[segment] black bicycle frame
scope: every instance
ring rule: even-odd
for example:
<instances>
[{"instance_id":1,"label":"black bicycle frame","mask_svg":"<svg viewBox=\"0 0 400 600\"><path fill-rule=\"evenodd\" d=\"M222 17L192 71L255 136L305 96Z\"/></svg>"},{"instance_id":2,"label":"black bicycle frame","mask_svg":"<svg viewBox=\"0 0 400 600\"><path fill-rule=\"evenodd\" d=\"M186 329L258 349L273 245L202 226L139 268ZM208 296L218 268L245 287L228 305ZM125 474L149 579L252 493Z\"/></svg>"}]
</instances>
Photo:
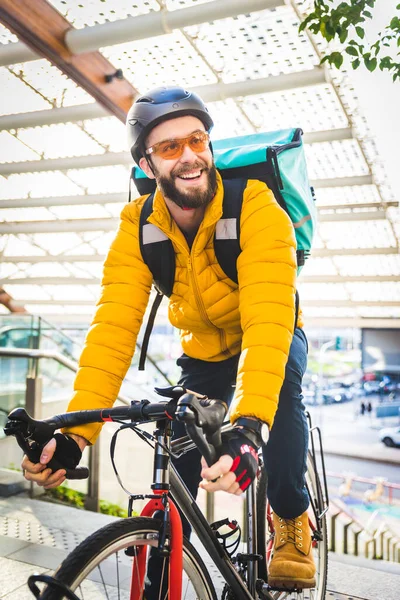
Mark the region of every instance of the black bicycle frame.
<instances>
[{"instance_id":1,"label":"black bicycle frame","mask_svg":"<svg viewBox=\"0 0 400 600\"><path fill-rule=\"evenodd\" d=\"M153 488L160 485L162 480L164 485L169 483L171 497L192 526L194 531L215 565L230 588L236 600L254 600L255 596L250 593L232 563L229 557L217 539L214 532L170 460L169 450L170 442L169 434L165 435L165 425L159 422L156 436L159 442L163 439L162 448L158 442L155 454L154 473L157 477L153 484ZM246 494L251 504L248 511L248 525L252 554L256 554L256 530L255 483L253 482ZM178 449L185 453L196 446L192 441L188 442L188 438L180 438L171 444L174 451ZM256 574L256 568L254 567L248 570L252 593L255 594ZM267 592L263 592L266 600L273 600L273 596Z\"/></svg>"}]
</instances>

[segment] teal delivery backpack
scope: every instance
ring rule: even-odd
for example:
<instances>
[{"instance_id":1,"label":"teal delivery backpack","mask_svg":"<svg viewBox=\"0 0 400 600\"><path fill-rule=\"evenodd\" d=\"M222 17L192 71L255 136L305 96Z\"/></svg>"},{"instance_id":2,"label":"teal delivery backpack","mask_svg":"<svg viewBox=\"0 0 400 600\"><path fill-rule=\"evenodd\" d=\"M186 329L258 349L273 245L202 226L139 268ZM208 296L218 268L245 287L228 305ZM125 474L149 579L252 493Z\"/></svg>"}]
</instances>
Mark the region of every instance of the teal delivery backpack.
<instances>
[{"instance_id":1,"label":"teal delivery backpack","mask_svg":"<svg viewBox=\"0 0 400 600\"><path fill-rule=\"evenodd\" d=\"M309 181L301 129L293 128L273 132L257 133L212 142L215 164L223 179L224 189L223 214L217 225L214 240L214 246L217 259L225 274L234 282L238 282L236 262L240 252L240 218L244 192L249 178L264 181L272 191L278 203L288 214L293 222L297 243L297 263L299 272L311 250L317 215L314 193ZM143 229L152 210L156 181L148 179L141 169L135 166L132 170L132 179L141 195L150 194L143 206L140 223L139 240L143 259L153 274L154 283L160 294L156 299L160 303L163 295L171 296L175 277L175 256L171 240L163 236L154 236L154 241L143 243ZM229 227L223 227L224 220L230 219ZM147 329L152 326L150 317ZM232 219L236 221L232 228ZM158 304L154 312L153 321Z\"/></svg>"}]
</instances>

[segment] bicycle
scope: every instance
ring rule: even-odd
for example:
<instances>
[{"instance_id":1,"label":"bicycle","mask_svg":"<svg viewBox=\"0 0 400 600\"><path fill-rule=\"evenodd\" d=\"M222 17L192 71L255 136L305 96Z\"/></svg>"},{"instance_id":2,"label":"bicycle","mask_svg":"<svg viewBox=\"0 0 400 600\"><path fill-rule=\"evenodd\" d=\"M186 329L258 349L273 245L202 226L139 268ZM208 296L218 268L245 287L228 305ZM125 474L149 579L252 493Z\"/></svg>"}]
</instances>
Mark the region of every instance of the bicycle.
<instances>
[{"instance_id":1,"label":"bicycle","mask_svg":"<svg viewBox=\"0 0 400 600\"><path fill-rule=\"evenodd\" d=\"M209 524L183 483L170 460L171 455L179 456L197 446L209 464L214 463L221 440L221 432L231 427L223 422L228 407L220 400L211 400L177 386L155 391L169 399L154 403L144 400L132 402L130 406L72 412L37 421L33 420L24 409L16 409L10 413L5 429L6 435L13 435L32 461L37 462L42 448L57 429L90 423L112 421L122 424L111 440L111 457L118 480L122 486L114 461L114 450L118 432L129 427L154 448L154 458L152 494L130 495L128 518L107 525L84 540L63 562L53 576L32 575L27 583L35 597L43 600L112 598L138 600L145 598L143 590L149 556L157 556L162 565L159 598L180 599L218 600L214 585L202 558L191 542L182 536L182 524L178 506L226 583L220 600L282 600L292 598L298 600L325 600L327 574L327 541L326 518L328 499L320 431L310 425L311 445L308 460L307 485L310 497L309 521L313 531L313 546L317 567L316 588L308 590L275 590L269 587L267 569L273 544L274 535L270 508L266 496L266 475L260 461L259 478L246 490L247 512L247 529L246 552L237 552L240 541L240 528L236 522L228 519ZM171 421L176 418L186 423L187 436L171 442ZM318 432L324 488L318 478L314 438L314 431ZM147 503L139 517L132 517L132 502L138 499L146 499ZM66 474L68 479L88 477L88 470L82 466ZM140 428L144 423L156 422L156 429L153 436ZM231 530L226 535L219 530L225 525ZM37 582L44 582L47 586L41 592ZM54 471L61 465L48 463Z\"/></svg>"}]
</instances>

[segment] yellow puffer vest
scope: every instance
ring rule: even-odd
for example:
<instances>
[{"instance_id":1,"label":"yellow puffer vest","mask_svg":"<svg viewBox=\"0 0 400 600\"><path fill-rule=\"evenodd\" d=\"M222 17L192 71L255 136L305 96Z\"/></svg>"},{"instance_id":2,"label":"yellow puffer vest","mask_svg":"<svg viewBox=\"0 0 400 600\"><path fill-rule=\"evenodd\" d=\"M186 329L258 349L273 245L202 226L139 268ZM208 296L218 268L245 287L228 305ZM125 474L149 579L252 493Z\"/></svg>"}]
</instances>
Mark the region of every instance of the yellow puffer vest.
<instances>
[{"instance_id":1,"label":"yellow puffer vest","mask_svg":"<svg viewBox=\"0 0 400 600\"><path fill-rule=\"evenodd\" d=\"M272 425L277 405L294 328L296 272L296 244L293 226L286 212L279 207L272 193L264 183L250 179L245 190L241 217L240 244L242 251L237 262L239 286L226 277L216 259L213 244L216 223L222 217L223 185L219 175L216 195L207 208L190 251L182 233L172 218L159 191L155 194L152 213L149 220L171 238L176 254L175 282L169 305L169 319L180 331L183 351L190 357L208 361L220 361L241 352L235 397L231 409L232 423L241 415L256 417ZM69 411L112 406L131 361L136 340L148 301L153 276L141 256L138 234L140 212L146 197L142 197L122 209L120 227L104 265L101 294L93 322L87 336L74 386L75 394L68 407ZM94 442L102 426L94 424L68 430Z\"/></svg>"}]
</instances>

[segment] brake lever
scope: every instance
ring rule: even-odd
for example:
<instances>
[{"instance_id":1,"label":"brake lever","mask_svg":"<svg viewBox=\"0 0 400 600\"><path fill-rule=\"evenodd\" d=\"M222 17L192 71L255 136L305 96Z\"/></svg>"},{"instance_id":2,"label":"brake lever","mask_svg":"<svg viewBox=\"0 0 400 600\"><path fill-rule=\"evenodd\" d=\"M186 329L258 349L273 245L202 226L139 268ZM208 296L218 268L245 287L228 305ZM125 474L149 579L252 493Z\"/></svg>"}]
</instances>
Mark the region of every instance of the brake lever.
<instances>
[{"instance_id":1,"label":"brake lever","mask_svg":"<svg viewBox=\"0 0 400 600\"><path fill-rule=\"evenodd\" d=\"M221 427L227 411L227 406L223 401L217 400L211 400L206 397L191 393L186 393L178 401L176 412L176 418L185 423L188 434L193 440L205 459L209 467L215 463L218 457L218 451L222 444L221 437Z\"/></svg>"}]
</instances>

